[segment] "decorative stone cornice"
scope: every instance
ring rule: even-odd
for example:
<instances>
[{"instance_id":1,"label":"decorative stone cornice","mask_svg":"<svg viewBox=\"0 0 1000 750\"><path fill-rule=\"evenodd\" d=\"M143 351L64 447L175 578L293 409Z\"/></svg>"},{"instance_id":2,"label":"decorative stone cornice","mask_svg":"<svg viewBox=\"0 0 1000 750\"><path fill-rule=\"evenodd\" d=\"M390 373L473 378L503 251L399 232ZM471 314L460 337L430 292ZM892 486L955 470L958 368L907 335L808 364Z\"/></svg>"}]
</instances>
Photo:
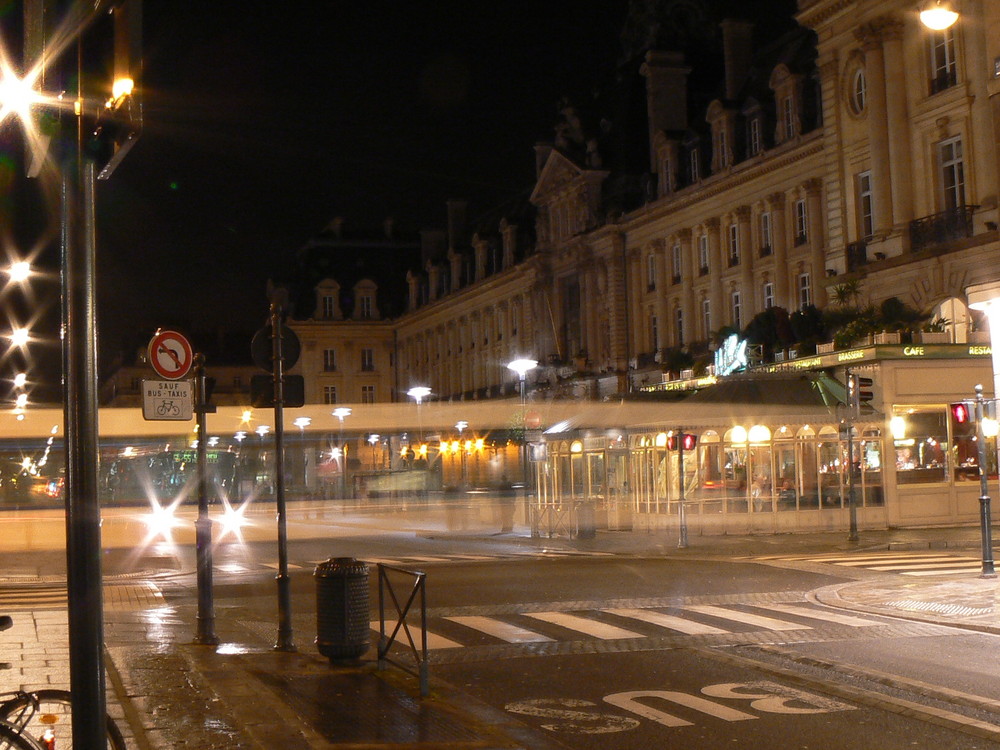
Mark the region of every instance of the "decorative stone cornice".
<instances>
[{"instance_id":1,"label":"decorative stone cornice","mask_svg":"<svg viewBox=\"0 0 1000 750\"><path fill-rule=\"evenodd\" d=\"M741 221L749 221L751 214L751 209L749 205L743 205L736 208L733 212L737 219Z\"/></svg>"},{"instance_id":2,"label":"decorative stone cornice","mask_svg":"<svg viewBox=\"0 0 1000 750\"><path fill-rule=\"evenodd\" d=\"M858 26L854 31L854 36L865 50L877 48L885 41L902 39L903 23L899 18L891 14L887 14L870 20Z\"/></svg>"}]
</instances>

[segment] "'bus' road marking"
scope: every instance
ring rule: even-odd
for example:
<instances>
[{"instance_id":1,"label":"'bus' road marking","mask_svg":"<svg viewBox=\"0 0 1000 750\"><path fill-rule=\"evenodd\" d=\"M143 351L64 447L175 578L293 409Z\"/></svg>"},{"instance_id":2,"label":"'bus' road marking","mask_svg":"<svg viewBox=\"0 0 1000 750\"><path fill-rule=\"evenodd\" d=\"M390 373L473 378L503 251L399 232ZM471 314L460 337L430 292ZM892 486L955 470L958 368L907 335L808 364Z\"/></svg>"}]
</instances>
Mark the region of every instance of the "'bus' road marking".
<instances>
[{"instance_id":1,"label":"'bus' road marking","mask_svg":"<svg viewBox=\"0 0 1000 750\"><path fill-rule=\"evenodd\" d=\"M514 643L552 642L554 639L539 633L504 622L487 617L479 616L451 616L443 618L495 637L507 642Z\"/></svg>"},{"instance_id":2,"label":"'bus' road marking","mask_svg":"<svg viewBox=\"0 0 1000 750\"><path fill-rule=\"evenodd\" d=\"M525 616L531 617L594 637L605 640L646 637L642 634L598 621L562 612L539 612L535 613L525 613Z\"/></svg>"},{"instance_id":3,"label":"'bus' road marking","mask_svg":"<svg viewBox=\"0 0 1000 750\"><path fill-rule=\"evenodd\" d=\"M606 609L601 611L618 616L642 621L684 633L697 635L708 634L724 634L730 632L723 629L651 610L628 608L618 608L616 609Z\"/></svg>"},{"instance_id":4,"label":"'bus' road marking","mask_svg":"<svg viewBox=\"0 0 1000 750\"><path fill-rule=\"evenodd\" d=\"M463 645L439 635L427 631L427 649L432 650L455 648L462 648ZM418 627L410 625L409 630L418 649L422 646L422 630ZM409 643L401 626L394 642L408 647ZM396 621L385 620L385 635L391 635L396 626ZM372 621L369 625L374 632L379 632L379 621Z\"/></svg>"},{"instance_id":5,"label":"'bus' road marking","mask_svg":"<svg viewBox=\"0 0 1000 750\"><path fill-rule=\"evenodd\" d=\"M684 609L711 616L735 621L777 631L798 630L812 629L809 625L793 624L772 618L710 605L687 605Z\"/></svg>"}]
</instances>

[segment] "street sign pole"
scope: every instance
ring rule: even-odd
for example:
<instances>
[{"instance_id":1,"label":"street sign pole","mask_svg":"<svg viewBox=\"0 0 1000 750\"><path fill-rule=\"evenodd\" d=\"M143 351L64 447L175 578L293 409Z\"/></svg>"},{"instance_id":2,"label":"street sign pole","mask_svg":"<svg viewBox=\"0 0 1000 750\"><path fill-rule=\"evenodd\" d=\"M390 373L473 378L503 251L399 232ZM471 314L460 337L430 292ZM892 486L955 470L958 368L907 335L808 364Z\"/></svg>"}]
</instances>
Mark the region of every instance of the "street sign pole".
<instances>
[{"instance_id":1,"label":"street sign pole","mask_svg":"<svg viewBox=\"0 0 1000 750\"><path fill-rule=\"evenodd\" d=\"M296 651L292 637L290 582L288 572L287 523L285 496L283 420L284 394L284 370L282 344L282 311L280 305L272 303L270 312L274 389L275 447L275 481L278 533L278 544L279 570L276 578L278 589L278 635L275 650L284 651Z\"/></svg>"},{"instance_id":2,"label":"street sign pole","mask_svg":"<svg viewBox=\"0 0 1000 750\"><path fill-rule=\"evenodd\" d=\"M684 470L684 435L683 428L678 428L677 433L678 464L679 486L679 500L678 504L679 526L679 533L678 548L688 548L688 533L685 504L685 490L684 483L685 479Z\"/></svg>"},{"instance_id":3,"label":"street sign pole","mask_svg":"<svg viewBox=\"0 0 1000 750\"><path fill-rule=\"evenodd\" d=\"M207 414L215 411L215 407L208 404L205 358L200 352L194 358L196 393L195 411L197 416L198 439L197 444L198 480L198 517L196 522L197 574L198 602L197 631L194 643L204 645L215 645L220 642L214 631L213 568L212 547L213 523L208 514Z\"/></svg>"},{"instance_id":4,"label":"street sign pole","mask_svg":"<svg viewBox=\"0 0 1000 750\"><path fill-rule=\"evenodd\" d=\"M982 542L982 568L980 578L996 578L992 548L990 500L988 486L986 444L983 425L984 409L983 387L979 383L975 387L976 401L976 421L978 456L981 494L979 499L980 505L981 538Z\"/></svg>"}]
</instances>

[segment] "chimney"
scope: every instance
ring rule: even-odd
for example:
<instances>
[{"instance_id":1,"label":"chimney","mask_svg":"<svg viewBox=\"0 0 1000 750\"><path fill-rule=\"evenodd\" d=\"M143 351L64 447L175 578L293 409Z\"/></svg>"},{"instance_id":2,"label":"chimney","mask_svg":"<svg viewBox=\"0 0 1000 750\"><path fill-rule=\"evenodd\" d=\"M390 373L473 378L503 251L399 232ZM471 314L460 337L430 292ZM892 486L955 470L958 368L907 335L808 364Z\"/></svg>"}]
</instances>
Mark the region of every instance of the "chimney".
<instances>
[{"instance_id":1,"label":"chimney","mask_svg":"<svg viewBox=\"0 0 1000 750\"><path fill-rule=\"evenodd\" d=\"M446 202L448 222L447 230L448 234L448 248L449 252L453 251L465 242L467 200L449 200Z\"/></svg>"},{"instance_id":2,"label":"chimney","mask_svg":"<svg viewBox=\"0 0 1000 750\"><path fill-rule=\"evenodd\" d=\"M502 262L504 270L514 266L517 243L517 226L509 223L506 218L502 218L499 227L502 238L503 248Z\"/></svg>"},{"instance_id":3,"label":"chimney","mask_svg":"<svg viewBox=\"0 0 1000 750\"><path fill-rule=\"evenodd\" d=\"M473 238L473 244L475 257L474 259L475 281L482 281L486 275L486 267L488 244L487 240L480 238L477 233Z\"/></svg>"},{"instance_id":4,"label":"chimney","mask_svg":"<svg viewBox=\"0 0 1000 750\"><path fill-rule=\"evenodd\" d=\"M646 79L647 106L651 164L655 164L655 154L652 150L656 134L661 131L684 131L688 126L687 101L687 77L692 69L685 65L683 53L667 51L648 51L640 72Z\"/></svg>"},{"instance_id":5,"label":"chimney","mask_svg":"<svg viewBox=\"0 0 1000 750\"><path fill-rule=\"evenodd\" d=\"M412 311L417 309L419 302L419 298L420 284L421 280L419 276L411 271L408 271L406 278L408 286L408 292L409 296L408 303L408 310Z\"/></svg>"},{"instance_id":6,"label":"chimney","mask_svg":"<svg viewBox=\"0 0 1000 750\"><path fill-rule=\"evenodd\" d=\"M725 68L725 95L728 100L736 99L748 73L753 54L753 26L751 22L734 19L724 19L721 24L723 35L723 41Z\"/></svg>"}]
</instances>

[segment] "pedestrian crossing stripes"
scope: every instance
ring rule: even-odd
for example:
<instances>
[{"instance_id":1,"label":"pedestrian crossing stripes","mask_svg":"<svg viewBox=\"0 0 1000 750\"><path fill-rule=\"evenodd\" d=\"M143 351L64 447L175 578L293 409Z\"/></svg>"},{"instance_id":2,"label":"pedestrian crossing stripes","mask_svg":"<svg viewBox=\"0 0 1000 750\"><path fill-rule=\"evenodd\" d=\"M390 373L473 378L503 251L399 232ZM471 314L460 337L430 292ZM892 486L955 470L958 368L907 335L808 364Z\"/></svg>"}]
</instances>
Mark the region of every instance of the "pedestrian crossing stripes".
<instances>
[{"instance_id":1,"label":"pedestrian crossing stripes","mask_svg":"<svg viewBox=\"0 0 1000 750\"><path fill-rule=\"evenodd\" d=\"M64 609L67 605L67 590L65 584L31 584L0 586L0 612L27 610ZM164 603L162 593L156 585L150 582L130 583L106 583L103 590L104 610L129 611L162 607Z\"/></svg>"},{"instance_id":2,"label":"pedestrian crossing stripes","mask_svg":"<svg viewBox=\"0 0 1000 750\"><path fill-rule=\"evenodd\" d=\"M527 611L488 616L442 614L430 620L427 635L427 647L431 651L500 644L532 645L585 640L608 641L676 636L714 636L745 635L762 631L807 633L832 626L852 628L871 628L887 624L884 620L849 615L801 601L746 604L689 604L673 607L612 607L581 611ZM421 647L423 632L419 627L408 623L408 630L417 647ZM407 646L407 638L401 628L395 639L396 643ZM385 625L387 636L396 628L396 621L387 621ZM369 624L374 631L379 631L379 623L376 619Z\"/></svg>"},{"instance_id":3,"label":"pedestrian crossing stripes","mask_svg":"<svg viewBox=\"0 0 1000 750\"><path fill-rule=\"evenodd\" d=\"M977 573L981 571L982 562L978 558L945 553L914 553L885 552L879 553L841 555L833 554L809 555L780 555L754 556L746 559L757 561L803 562L824 564L847 568L886 572L915 577L930 577L948 575L959 573Z\"/></svg>"},{"instance_id":4,"label":"pedestrian crossing stripes","mask_svg":"<svg viewBox=\"0 0 1000 750\"><path fill-rule=\"evenodd\" d=\"M489 554L471 554L451 553L435 555L413 555L390 557L365 557L362 561L372 565L381 564L393 567L411 567L416 565L464 562L477 562L526 559L547 559L593 557L613 557L615 553L605 552L567 550L530 550L532 551ZM313 569L326 559L297 562L290 562L286 565L290 570L305 569ZM238 564L223 564L218 567L224 572L233 573L245 572L251 567ZM259 564L268 569L277 570L279 566L278 561L267 561Z\"/></svg>"}]
</instances>

